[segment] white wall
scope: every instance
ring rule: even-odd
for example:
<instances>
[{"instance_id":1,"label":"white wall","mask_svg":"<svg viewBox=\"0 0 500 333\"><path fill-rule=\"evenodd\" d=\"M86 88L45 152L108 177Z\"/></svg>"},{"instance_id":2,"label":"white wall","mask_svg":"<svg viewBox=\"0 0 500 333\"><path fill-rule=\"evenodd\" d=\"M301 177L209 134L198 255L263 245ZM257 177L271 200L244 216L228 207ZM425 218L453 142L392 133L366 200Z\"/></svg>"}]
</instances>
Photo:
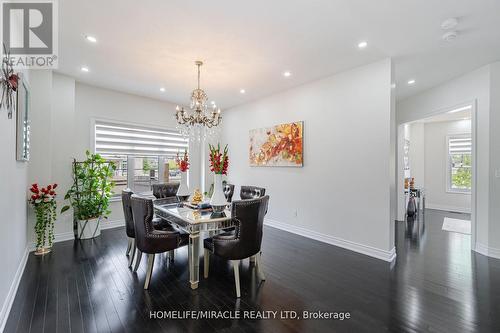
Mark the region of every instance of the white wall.
<instances>
[{"instance_id":1,"label":"white wall","mask_svg":"<svg viewBox=\"0 0 500 333\"><path fill-rule=\"evenodd\" d=\"M358 246L355 250L388 259L394 246L391 236L391 216L390 187L396 176L390 172L391 145L391 63L389 59L310 83L225 112L221 142L229 144L230 162L228 180L238 185L256 185L265 187L270 196L269 219L284 224L290 229L298 227L307 229L324 236L338 245L352 248ZM265 127L287 122L304 120L304 168L268 167L250 167L248 160L248 131L254 128Z\"/></svg>"},{"instance_id":2,"label":"white wall","mask_svg":"<svg viewBox=\"0 0 500 333\"><path fill-rule=\"evenodd\" d=\"M6 109L0 109L0 136L1 140L0 149L0 183L2 190L0 194L0 211L2 215L0 222L0 268L0 331L3 330L10 305L13 300L17 286L17 282L21 275L27 255L27 216L28 162L16 162L16 113L13 112L12 119L8 119ZM23 77L29 81L29 73L25 72Z\"/></svg>"},{"instance_id":3,"label":"white wall","mask_svg":"<svg viewBox=\"0 0 500 333\"><path fill-rule=\"evenodd\" d=\"M493 178L490 164L490 155L499 155L499 150L490 150L490 144L492 140L490 136L490 128L495 128L490 122L490 116L494 113L498 114L498 110L490 111L490 91L495 90L494 94L498 95L498 89L491 89L490 82L491 69L493 65L488 65L434 88L399 102L397 106L397 123L401 124L429 117L445 109L474 101L476 108L477 116L475 125L477 134L476 139L477 153L476 157L477 177L476 188L477 192L476 203L476 250L484 253L490 247L489 240L496 242L495 249L500 249L500 232L493 237L490 237L490 229L492 213L490 209L491 204L498 206L498 201L494 202L490 192L490 182ZM500 124L495 124L496 128L500 127ZM498 255L500 258L500 250Z\"/></svg>"},{"instance_id":4,"label":"white wall","mask_svg":"<svg viewBox=\"0 0 500 333\"><path fill-rule=\"evenodd\" d=\"M454 135L467 134L471 133L471 120L460 120L458 121L425 123L425 153L424 157L425 165L425 178L426 204L428 208L462 212L471 212L471 193L452 193L447 190L447 170L448 166L447 159L447 136Z\"/></svg>"},{"instance_id":5,"label":"white wall","mask_svg":"<svg viewBox=\"0 0 500 333\"><path fill-rule=\"evenodd\" d=\"M33 147L34 156L30 174L30 180L44 183L55 182L59 184L59 208L63 206L62 197L71 184L71 163L73 158L82 159L85 155L85 150L92 150L91 139L91 119L99 118L147 125L174 128L175 124L174 114L176 106L171 103L159 101L82 84L69 77L55 73L53 74L42 73L37 76L38 80L35 85L46 97L37 99L45 105L40 115L33 119L33 131L51 129L49 136L41 138L40 142ZM72 238L72 214L70 210L58 218L55 229L56 240ZM199 166L196 147L189 147L192 151L192 166L190 172L190 183L198 187L201 170ZM108 221L112 225L123 224L123 218L121 201L114 201L110 207L112 212ZM40 137L34 133L36 140Z\"/></svg>"},{"instance_id":6,"label":"white wall","mask_svg":"<svg viewBox=\"0 0 500 333\"><path fill-rule=\"evenodd\" d=\"M425 179L426 172L425 167L425 142L424 123L412 123L409 127L409 135L410 146L409 153L410 175L411 178L414 178L415 186L419 188L426 188Z\"/></svg>"},{"instance_id":7,"label":"white wall","mask_svg":"<svg viewBox=\"0 0 500 333\"><path fill-rule=\"evenodd\" d=\"M491 72L490 107L490 120L489 124L490 142L489 150L490 162L489 170L490 186L490 199L489 214L490 218L489 247L489 253L500 259L500 129L500 61L490 65Z\"/></svg>"}]
</instances>

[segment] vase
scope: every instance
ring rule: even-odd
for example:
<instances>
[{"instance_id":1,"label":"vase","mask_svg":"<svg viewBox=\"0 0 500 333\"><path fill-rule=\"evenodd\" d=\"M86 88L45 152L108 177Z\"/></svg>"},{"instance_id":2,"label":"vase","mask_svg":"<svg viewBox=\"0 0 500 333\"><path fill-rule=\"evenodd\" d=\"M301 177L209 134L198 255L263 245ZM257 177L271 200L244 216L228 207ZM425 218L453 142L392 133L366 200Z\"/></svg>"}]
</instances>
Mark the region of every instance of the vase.
<instances>
[{"instance_id":1,"label":"vase","mask_svg":"<svg viewBox=\"0 0 500 333\"><path fill-rule=\"evenodd\" d=\"M190 193L187 183L187 172L181 172L181 179L179 187L176 194L177 197L180 202L184 202L188 200Z\"/></svg>"},{"instance_id":2,"label":"vase","mask_svg":"<svg viewBox=\"0 0 500 333\"><path fill-rule=\"evenodd\" d=\"M223 189L222 178L222 174L214 174L214 190L212 196L210 200L210 204L214 212L220 212L224 211L225 208L228 203L227 202Z\"/></svg>"},{"instance_id":3,"label":"vase","mask_svg":"<svg viewBox=\"0 0 500 333\"><path fill-rule=\"evenodd\" d=\"M86 220L79 220L77 221L78 225L78 238L81 239L91 239L95 237L100 236L101 231L100 222L101 218L99 217L95 218Z\"/></svg>"}]
</instances>

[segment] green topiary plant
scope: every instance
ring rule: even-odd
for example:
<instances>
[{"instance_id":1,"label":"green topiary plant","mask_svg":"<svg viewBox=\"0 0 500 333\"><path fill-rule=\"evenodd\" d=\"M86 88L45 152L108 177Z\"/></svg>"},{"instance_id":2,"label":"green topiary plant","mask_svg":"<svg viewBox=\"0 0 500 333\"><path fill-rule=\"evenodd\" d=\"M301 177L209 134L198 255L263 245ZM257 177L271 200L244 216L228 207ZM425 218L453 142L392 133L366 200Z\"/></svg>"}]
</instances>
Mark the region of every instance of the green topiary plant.
<instances>
[{"instance_id":1,"label":"green topiary plant","mask_svg":"<svg viewBox=\"0 0 500 333\"><path fill-rule=\"evenodd\" d=\"M112 177L116 166L112 163L107 161L98 154L92 154L86 150L86 161L79 162L74 159L73 164L73 184L66 194L64 199L69 201L69 205L64 206L61 210L61 214L73 206L75 220L74 224L75 236L77 236L77 221L85 221L81 228L80 239L89 220L103 217L106 218L109 213L109 201L113 193L112 189L114 185L112 181Z\"/></svg>"}]
</instances>

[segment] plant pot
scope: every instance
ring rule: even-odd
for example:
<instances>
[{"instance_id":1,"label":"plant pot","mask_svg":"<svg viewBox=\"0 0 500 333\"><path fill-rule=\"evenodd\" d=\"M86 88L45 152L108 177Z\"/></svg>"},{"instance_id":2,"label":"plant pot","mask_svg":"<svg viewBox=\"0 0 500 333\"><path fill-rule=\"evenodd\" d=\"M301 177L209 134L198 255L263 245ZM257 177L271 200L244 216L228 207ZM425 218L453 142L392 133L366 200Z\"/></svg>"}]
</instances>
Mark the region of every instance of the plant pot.
<instances>
[{"instance_id":1,"label":"plant pot","mask_svg":"<svg viewBox=\"0 0 500 333\"><path fill-rule=\"evenodd\" d=\"M210 202L210 204L214 212L223 212L226 207L228 203L223 190L222 178L222 174L214 174L214 189Z\"/></svg>"},{"instance_id":2,"label":"plant pot","mask_svg":"<svg viewBox=\"0 0 500 333\"><path fill-rule=\"evenodd\" d=\"M81 239L91 239L95 237L100 236L101 230L100 222L101 218L102 217L97 218L85 220L79 220L77 221L78 229L78 238Z\"/></svg>"},{"instance_id":3,"label":"plant pot","mask_svg":"<svg viewBox=\"0 0 500 333\"><path fill-rule=\"evenodd\" d=\"M51 252L52 250L52 248L50 247L40 247L42 248L37 248L35 252L33 253L37 256L42 256Z\"/></svg>"},{"instance_id":4,"label":"plant pot","mask_svg":"<svg viewBox=\"0 0 500 333\"><path fill-rule=\"evenodd\" d=\"M178 190L176 194L177 197L180 202L184 202L188 200L190 195L189 186L188 188L187 181L187 172L181 172L181 181Z\"/></svg>"}]
</instances>

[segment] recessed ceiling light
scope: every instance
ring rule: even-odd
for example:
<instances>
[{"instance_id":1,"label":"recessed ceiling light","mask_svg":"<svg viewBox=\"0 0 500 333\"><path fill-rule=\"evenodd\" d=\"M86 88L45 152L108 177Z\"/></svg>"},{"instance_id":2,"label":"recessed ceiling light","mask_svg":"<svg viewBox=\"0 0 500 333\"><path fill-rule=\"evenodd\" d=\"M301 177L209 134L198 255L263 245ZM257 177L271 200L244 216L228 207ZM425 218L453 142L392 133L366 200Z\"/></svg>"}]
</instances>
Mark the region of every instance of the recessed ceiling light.
<instances>
[{"instance_id":1,"label":"recessed ceiling light","mask_svg":"<svg viewBox=\"0 0 500 333\"><path fill-rule=\"evenodd\" d=\"M392 89L395 89L396 87L396 83L392 83L391 86Z\"/></svg>"},{"instance_id":2,"label":"recessed ceiling light","mask_svg":"<svg viewBox=\"0 0 500 333\"><path fill-rule=\"evenodd\" d=\"M97 41L96 37L90 35L86 35L85 38L88 41L94 43L98 42Z\"/></svg>"},{"instance_id":3,"label":"recessed ceiling light","mask_svg":"<svg viewBox=\"0 0 500 333\"><path fill-rule=\"evenodd\" d=\"M446 112L448 113L454 113L467 110L469 110L473 107L471 105L467 105L469 106L460 107L456 109Z\"/></svg>"},{"instance_id":4,"label":"recessed ceiling light","mask_svg":"<svg viewBox=\"0 0 500 333\"><path fill-rule=\"evenodd\" d=\"M85 66L82 66L81 69L82 72L89 72L89 68Z\"/></svg>"},{"instance_id":5,"label":"recessed ceiling light","mask_svg":"<svg viewBox=\"0 0 500 333\"><path fill-rule=\"evenodd\" d=\"M246 90L244 89L240 89L240 93L243 94L247 93L246 92Z\"/></svg>"},{"instance_id":6,"label":"recessed ceiling light","mask_svg":"<svg viewBox=\"0 0 500 333\"><path fill-rule=\"evenodd\" d=\"M412 85L416 83L416 80L414 79L412 79L407 82L408 85Z\"/></svg>"},{"instance_id":7,"label":"recessed ceiling light","mask_svg":"<svg viewBox=\"0 0 500 333\"><path fill-rule=\"evenodd\" d=\"M368 43L365 41L363 41L358 44L358 48L363 49L367 47Z\"/></svg>"},{"instance_id":8,"label":"recessed ceiling light","mask_svg":"<svg viewBox=\"0 0 500 333\"><path fill-rule=\"evenodd\" d=\"M161 87L160 90L160 92L165 92L165 88L163 87Z\"/></svg>"},{"instance_id":9,"label":"recessed ceiling light","mask_svg":"<svg viewBox=\"0 0 500 333\"><path fill-rule=\"evenodd\" d=\"M283 74L284 77L290 77L292 75L290 71L285 71Z\"/></svg>"},{"instance_id":10,"label":"recessed ceiling light","mask_svg":"<svg viewBox=\"0 0 500 333\"><path fill-rule=\"evenodd\" d=\"M215 101L211 101L211 105L216 105L216 102Z\"/></svg>"}]
</instances>

